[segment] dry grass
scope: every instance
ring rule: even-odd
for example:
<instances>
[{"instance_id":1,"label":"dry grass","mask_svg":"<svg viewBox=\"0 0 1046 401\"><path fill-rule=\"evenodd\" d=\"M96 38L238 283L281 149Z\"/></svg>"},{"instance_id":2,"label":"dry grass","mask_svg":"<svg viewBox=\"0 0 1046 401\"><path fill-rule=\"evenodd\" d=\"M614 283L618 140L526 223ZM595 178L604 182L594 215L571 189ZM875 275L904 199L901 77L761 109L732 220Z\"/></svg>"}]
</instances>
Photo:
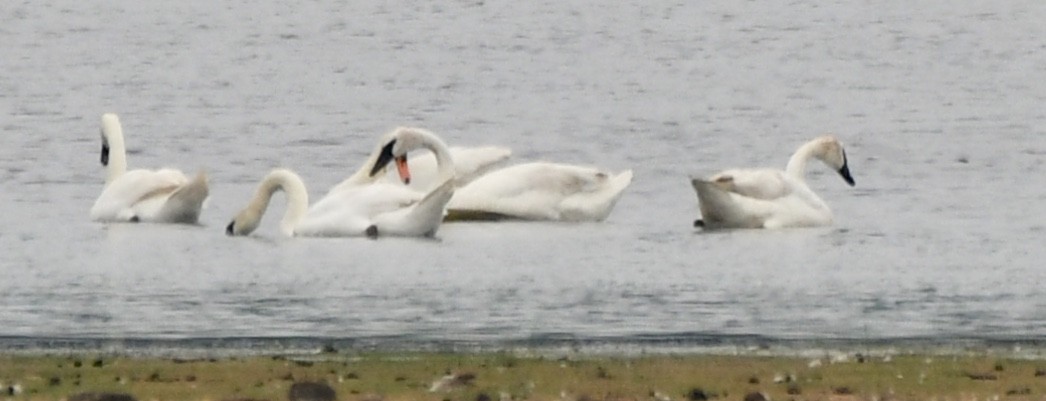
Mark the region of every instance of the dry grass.
<instances>
[{"instance_id":1,"label":"dry grass","mask_svg":"<svg viewBox=\"0 0 1046 401\"><path fill-rule=\"evenodd\" d=\"M325 382L335 389L340 400L432 400L437 401L530 400L674 400L703 399L740 400L758 391L775 400L990 400L1046 400L1046 362L1038 360L1013 360L984 356L903 356L864 358L833 362L828 359L776 357L696 355L674 356L547 358L495 353L467 354L383 353L356 355L331 354L187 360L90 355L60 356L0 355L0 382L4 387L0 399L57 400L82 392L115 392L131 394L140 400L229 400L238 399L287 400L290 384L302 381ZM436 381L447 375L457 375L436 391L430 391ZM18 385L18 395L7 395L13 385Z\"/></svg>"}]
</instances>

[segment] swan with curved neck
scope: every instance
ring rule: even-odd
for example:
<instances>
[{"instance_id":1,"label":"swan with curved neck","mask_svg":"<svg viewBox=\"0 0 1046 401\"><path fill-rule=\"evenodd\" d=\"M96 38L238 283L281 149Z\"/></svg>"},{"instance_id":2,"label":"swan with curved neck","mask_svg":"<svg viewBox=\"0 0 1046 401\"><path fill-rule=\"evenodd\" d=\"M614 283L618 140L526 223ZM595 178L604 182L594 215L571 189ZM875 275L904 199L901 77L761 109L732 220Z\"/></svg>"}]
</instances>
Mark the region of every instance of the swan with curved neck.
<instances>
[{"instance_id":1,"label":"swan with curved neck","mask_svg":"<svg viewBox=\"0 0 1046 401\"><path fill-rule=\"evenodd\" d=\"M256 229L274 193L281 190L288 194L288 208L280 224L282 232L287 235L310 236L432 236L442 222L443 210L453 193L453 163L442 140L429 131L417 128L399 128L381 138L377 149L357 173L331 190L325 197L310 207L304 183L295 173L285 169L276 169L263 179L250 202L225 228L228 235L248 235ZM435 153L442 184L425 195L401 185L377 182L380 172L384 172L390 163L395 163L404 182L410 182L410 173L406 158L408 153L416 149L428 149Z\"/></svg>"},{"instance_id":2,"label":"swan with curved neck","mask_svg":"<svg viewBox=\"0 0 1046 401\"><path fill-rule=\"evenodd\" d=\"M466 148L458 147L448 147L438 136L427 130L414 127L399 127L383 135L364 163L356 172L333 188L333 191L356 185L366 185L388 180L393 175L385 173L386 167L375 167L379 164L386 166L389 160L394 161L397 172L397 179L409 187L421 191L428 191L442 184L449 177L453 178L456 186L460 186L480 176L497 164L511 157L511 149L495 146L487 146ZM409 162L404 154L396 151L405 147L428 148L431 152L412 157Z\"/></svg>"},{"instance_id":3,"label":"swan with curved neck","mask_svg":"<svg viewBox=\"0 0 1046 401\"><path fill-rule=\"evenodd\" d=\"M226 227L226 234L233 236L246 236L257 229L275 193L281 191L287 194L287 206L280 223L280 232L288 236L367 237L388 236L434 236L442 219L443 208L454 191L449 182L424 196L398 185L388 185L387 189L379 185L362 186L329 194L310 207L306 187L301 178L289 169L275 169L262 180L246 207L239 212Z\"/></svg>"},{"instance_id":4,"label":"swan with curved neck","mask_svg":"<svg viewBox=\"0 0 1046 401\"><path fill-rule=\"evenodd\" d=\"M702 219L695 221L695 226L710 228L770 228L824 226L832 224L833 216L827 204L806 185L804 176L809 160L817 159L838 173L851 186L856 184L850 172L845 151L841 143L834 136L822 136L800 146L790 158L784 170L766 169L738 169L726 170L714 175L708 179L692 178L691 183L697 193Z\"/></svg>"},{"instance_id":5,"label":"swan with curved neck","mask_svg":"<svg viewBox=\"0 0 1046 401\"><path fill-rule=\"evenodd\" d=\"M425 129L413 127L398 127L380 138L374 150L360 168L348 178L331 189L330 193L361 185L369 185L377 183L381 180L387 167L391 163L395 164L400 180L405 184L410 184L412 180L411 169L408 163L408 152L417 149L427 149L434 155L436 164L436 185L440 185L449 180L453 180L455 176L455 163L446 144L435 134Z\"/></svg>"},{"instance_id":6,"label":"swan with curved neck","mask_svg":"<svg viewBox=\"0 0 1046 401\"><path fill-rule=\"evenodd\" d=\"M106 168L105 187L91 208L90 215L94 221L114 222L197 223L204 202L210 194L206 174L201 171L191 180L178 170L170 169L149 170L139 169L127 171L126 148L121 124L116 114L106 112L101 119L101 129L102 145L100 161Z\"/></svg>"},{"instance_id":7,"label":"swan with curved neck","mask_svg":"<svg viewBox=\"0 0 1046 401\"><path fill-rule=\"evenodd\" d=\"M252 198L246 207L236 215L226 228L227 235L248 235L257 228L269 205L272 196L278 191L282 191L287 194L287 203L286 210L280 223L280 231L284 234L289 236L294 235L295 228L308 211L309 199L305 185L300 176L288 169L275 169L266 176L258 186Z\"/></svg>"}]
</instances>

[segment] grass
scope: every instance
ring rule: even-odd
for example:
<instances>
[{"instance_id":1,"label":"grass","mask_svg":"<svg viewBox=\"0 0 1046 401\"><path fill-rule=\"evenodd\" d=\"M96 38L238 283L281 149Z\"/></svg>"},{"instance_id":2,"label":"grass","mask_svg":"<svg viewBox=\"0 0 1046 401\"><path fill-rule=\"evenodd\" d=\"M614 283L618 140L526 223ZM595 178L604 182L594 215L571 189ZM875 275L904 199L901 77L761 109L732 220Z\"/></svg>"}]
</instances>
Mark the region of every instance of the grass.
<instances>
[{"instance_id":1,"label":"grass","mask_svg":"<svg viewBox=\"0 0 1046 401\"><path fill-rule=\"evenodd\" d=\"M1040 400L1046 398L1046 360L1002 359L990 356L931 356L923 355L856 357L840 360L787 357L702 355L608 356L549 358L502 353L448 354L415 352L411 353L334 354L234 357L186 360L166 358L95 355L0 355L0 400L58 400L82 392L114 392L131 394L140 400L230 400L239 399L286 400L291 384L302 381L324 382L332 386L342 400L424 400L445 401L524 400L693 400L704 399L741 400L751 393L762 392L774 400ZM434 382L447 375L457 375L456 384L430 392ZM17 394L9 394L15 385Z\"/></svg>"}]
</instances>

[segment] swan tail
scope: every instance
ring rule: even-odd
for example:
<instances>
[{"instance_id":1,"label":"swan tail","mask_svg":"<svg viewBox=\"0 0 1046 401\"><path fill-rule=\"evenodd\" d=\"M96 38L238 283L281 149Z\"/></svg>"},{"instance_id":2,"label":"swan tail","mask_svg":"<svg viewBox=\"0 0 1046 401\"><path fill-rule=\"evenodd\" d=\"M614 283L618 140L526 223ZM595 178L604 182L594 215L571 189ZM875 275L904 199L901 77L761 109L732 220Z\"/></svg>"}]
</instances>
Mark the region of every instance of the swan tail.
<instances>
[{"instance_id":1,"label":"swan tail","mask_svg":"<svg viewBox=\"0 0 1046 401\"><path fill-rule=\"evenodd\" d=\"M207 175L205 171L200 171L191 181L180 187L174 192L170 196L163 205L160 214L162 221L177 223L194 224L198 222L199 216L203 205L209 196L209 188Z\"/></svg>"},{"instance_id":2,"label":"swan tail","mask_svg":"<svg viewBox=\"0 0 1046 401\"><path fill-rule=\"evenodd\" d=\"M443 219L445 207L454 193L454 182L451 178L427 194L411 207L392 213L385 214L375 218L374 225L378 236L434 236Z\"/></svg>"},{"instance_id":3,"label":"swan tail","mask_svg":"<svg viewBox=\"0 0 1046 401\"><path fill-rule=\"evenodd\" d=\"M563 220L574 221L601 221L607 218L626 188L630 185L633 177L633 170L626 170L612 177L607 177L602 189L594 192L578 194L565 199L561 205L562 211L561 216Z\"/></svg>"},{"instance_id":4,"label":"swan tail","mask_svg":"<svg viewBox=\"0 0 1046 401\"><path fill-rule=\"evenodd\" d=\"M455 186L454 180L450 179L434 189L428 194L416 205L412 209L408 216L411 221L417 221L423 229L419 230L423 236L434 236L443 219L446 206L453 195Z\"/></svg>"},{"instance_id":5,"label":"swan tail","mask_svg":"<svg viewBox=\"0 0 1046 401\"><path fill-rule=\"evenodd\" d=\"M447 204L453 195L455 186L454 180L452 179L445 182L430 192L417 203L411 213L423 216L438 215L441 221Z\"/></svg>"},{"instance_id":6,"label":"swan tail","mask_svg":"<svg viewBox=\"0 0 1046 401\"><path fill-rule=\"evenodd\" d=\"M768 213L765 202L749 198L732 193L722 187L722 183L714 181L709 181L697 178L692 178L691 183L697 194L702 219L695 221L695 226L708 229L721 228L761 228Z\"/></svg>"},{"instance_id":7,"label":"swan tail","mask_svg":"<svg viewBox=\"0 0 1046 401\"><path fill-rule=\"evenodd\" d=\"M611 191L616 195L614 196L619 196L624 190L631 182L633 178L633 174L632 170L627 170L621 173L620 173L611 180Z\"/></svg>"}]
</instances>

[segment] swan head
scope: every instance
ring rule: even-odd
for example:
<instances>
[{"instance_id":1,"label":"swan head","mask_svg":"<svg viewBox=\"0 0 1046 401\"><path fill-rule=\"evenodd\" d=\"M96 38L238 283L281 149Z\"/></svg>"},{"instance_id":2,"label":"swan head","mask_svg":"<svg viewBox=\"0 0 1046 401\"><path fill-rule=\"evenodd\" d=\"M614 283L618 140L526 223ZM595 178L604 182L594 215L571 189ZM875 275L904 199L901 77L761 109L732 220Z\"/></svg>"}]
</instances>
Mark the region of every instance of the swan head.
<instances>
[{"instance_id":1,"label":"swan head","mask_svg":"<svg viewBox=\"0 0 1046 401\"><path fill-rule=\"evenodd\" d=\"M101 150L100 161L103 166L108 166L109 160L110 149L108 141L105 137L103 131L102 140L102 146Z\"/></svg>"},{"instance_id":2,"label":"swan head","mask_svg":"<svg viewBox=\"0 0 1046 401\"><path fill-rule=\"evenodd\" d=\"M850 172L845 151L840 141L833 136L825 136L817 139L817 149L815 155L819 159L834 170L838 172L841 176L850 186L854 186L855 182Z\"/></svg>"},{"instance_id":3,"label":"swan head","mask_svg":"<svg viewBox=\"0 0 1046 401\"><path fill-rule=\"evenodd\" d=\"M373 177L385 170L389 163L394 161L400 177L404 184L410 184L410 173L407 162L407 152L403 150L402 142L396 138L392 138L389 142L382 146L377 159L371 169L370 176Z\"/></svg>"},{"instance_id":4,"label":"swan head","mask_svg":"<svg viewBox=\"0 0 1046 401\"><path fill-rule=\"evenodd\" d=\"M258 227L261 217L257 212L253 212L250 208L242 211L234 217L226 227L226 235L231 236L245 236L250 234Z\"/></svg>"},{"instance_id":5,"label":"swan head","mask_svg":"<svg viewBox=\"0 0 1046 401\"><path fill-rule=\"evenodd\" d=\"M103 166L108 166L110 153L110 135L120 130L120 123L116 114L112 113L105 113L102 117L102 126L100 130L100 134L102 141L102 145L100 161Z\"/></svg>"},{"instance_id":6,"label":"swan head","mask_svg":"<svg viewBox=\"0 0 1046 401\"><path fill-rule=\"evenodd\" d=\"M423 129L410 127L398 127L383 138L386 141L379 151L379 155L370 173L372 177L385 169L390 162L395 161L398 173L404 184L409 184L411 179L407 159L407 153L413 150L423 148L429 148L433 146L430 142L438 140L434 134Z\"/></svg>"}]
</instances>

